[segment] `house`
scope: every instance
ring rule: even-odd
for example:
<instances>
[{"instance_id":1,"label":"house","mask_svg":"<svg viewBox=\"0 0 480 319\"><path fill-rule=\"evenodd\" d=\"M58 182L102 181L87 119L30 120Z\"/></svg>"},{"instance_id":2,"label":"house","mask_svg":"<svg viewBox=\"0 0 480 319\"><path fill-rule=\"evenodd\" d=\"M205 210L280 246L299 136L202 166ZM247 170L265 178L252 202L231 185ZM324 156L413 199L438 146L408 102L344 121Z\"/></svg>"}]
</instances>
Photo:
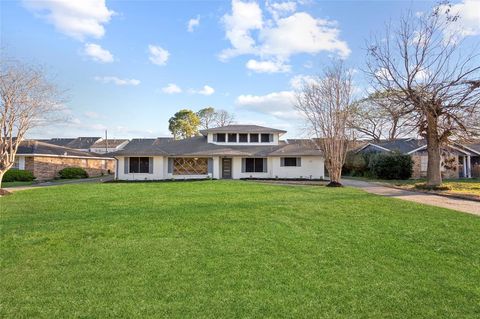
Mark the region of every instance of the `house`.
<instances>
[{"instance_id":1,"label":"house","mask_svg":"<svg viewBox=\"0 0 480 319\"><path fill-rule=\"evenodd\" d=\"M50 180L55 178L60 170L66 167L78 167L82 168L91 176L99 176L103 174L113 173L115 169L115 160L111 157L101 155L82 151L62 146L52 144L36 140L26 140L21 143L16 154L15 163L13 168L18 169L31 171L37 180Z\"/></svg>"},{"instance_id":2,"label":"house","mask_svg":"<svg viewBox=\"0 0 480 319\"><path fill-rule=\"evenodd\" d=\"M128 139L100 139L93 144L89 147L89 151L92 152L102 154L113 152L117 151L123 148L129 141Z\"/></svg>"},{"instance_id":3,"label":"house","mask_svg":"<svg viewBox=\"0 0 480 319\"><path fill-rule=\"evenodd\" d=\"M180 140L168 138L144 139L132 139L123 149L111 154L117 159L117 163L115 175L117 180L148 180L212 178L217 179L264 178L283 178L322 179L324 175L324 160L323 153L312 140L279 140L286 131L255 125L229 125L223 127L201 130L201 136Z\"/></svg>"},{"instance_id":4,"label":"house","mask_svg":"<svg viewBox=\"0 0 480 319\"><path fill-rule=\"evenodd\" d=\"M427 146L426 140L422 139L406 138L405 139L385 140L367 143L360 148L356 150L356 153L371 153L398 152L411 156L414 164L412 178L426 178L428 161ZM475 171L472 167L480 153L474 149L465 145L457 143L452 144L441 149L441 164L442 176L445 178L466 178L475 177L472 173Z\"/></svg>"}]
</instances>

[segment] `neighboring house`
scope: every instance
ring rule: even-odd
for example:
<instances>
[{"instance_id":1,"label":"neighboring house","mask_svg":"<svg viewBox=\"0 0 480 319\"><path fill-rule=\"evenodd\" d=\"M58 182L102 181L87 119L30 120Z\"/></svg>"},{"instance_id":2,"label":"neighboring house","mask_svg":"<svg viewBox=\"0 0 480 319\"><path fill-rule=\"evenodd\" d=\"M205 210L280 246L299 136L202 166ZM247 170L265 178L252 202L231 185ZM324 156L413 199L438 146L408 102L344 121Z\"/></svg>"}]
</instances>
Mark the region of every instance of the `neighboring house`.
<instances>
[{"instance_id":1,"label":"neighboring house","mask_svg":"<svg viewBox=\"0 0 480 319\"><path fill-rule=\"evenodd\" d=\"M90 146L89 151L92 152L102 154L113 152L120 150L126 145L128 144L129 140L127 139L100 139L92 145Z\"/></svg>"},{"instance_id":2,"label":"neighboring house","mask_svg":"<svg viewBox=\"0 0 480 319\"><path fill-rule=\"evenodd\" d=\"M91 176L99 176L103 174L113 173L115 169L115 160L111 157L81 151L36 140L26 140L21 143L17 152L15 160L14 168L18 169L31 171L37 180L49 180L55 178L60 170L66 167L81 167Z\"/></svg>"},{"instance_id":3,"label":"neighboring house","mask_svg":"<svg viewBox=\"0 0 480 319\"><path fill-rule=\"evenodd\" d=\"M76 138L54 138L50 139L38 140L39 141L59 146L75 149L80 151L89 152L91 147L96 143L103 139L100 137L78 137Z\"/></svg>"},{"instance_id":4,"label":"neighboring house","mask_svg":"<svg viewBox=\"0 0 480 319\"><path fill-rule=\"evenodd\" d=\"M169 138L145 139L133 139L121 150L110 154L117 159L116 179L123 180L151 180L204 178L225 179L256 178L289 178L320 179L324 178L324 159L322 151L318 148L312 140L280 140L280 136L286 132L282 130L253 125L230 125L223 127L208 129L201 131L202 136L195 137L182 140L173 140Z\"/></svg>"},{"instance_id":5,"label":"neighboring house","mask_svg":"<svg viewBox=\"0 0 480 319\"><path fill-rule=\"evenodd\" d=\"M422 139L405 138L405 139L386 140L375 142L369 142L355 152L360 153L398 152L411 156L414 163L412 178L422 178L426 177L427 171L428 158L426 140ZM469 178L473 176L472 159L480 155L479 153L459 143L453 143L452 145L443 147L441 150L442 159L441 164L442 176L445 178Z\"/></svg>"}]
</instances>

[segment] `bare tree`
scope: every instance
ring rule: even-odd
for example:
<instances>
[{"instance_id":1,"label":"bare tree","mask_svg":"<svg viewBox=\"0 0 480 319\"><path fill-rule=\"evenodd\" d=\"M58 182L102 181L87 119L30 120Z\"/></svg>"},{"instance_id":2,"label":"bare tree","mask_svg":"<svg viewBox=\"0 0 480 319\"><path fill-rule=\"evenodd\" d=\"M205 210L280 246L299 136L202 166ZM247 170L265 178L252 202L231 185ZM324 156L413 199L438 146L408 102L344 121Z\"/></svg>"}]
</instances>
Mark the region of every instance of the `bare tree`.
<instances>
[{"instance_id":1,"label":"bare tree","mask_svg":"<svg viewBox=\"0 0 480 319\"><path fill-rule=\"evenodd\" d=\"M234 123L235 118L234 114L227 112L229 111L223 110L219 110L215 112L215 118L214 123L215 121L216 126L220 127L229 125L233 123Z\"/></svg>"},{"instance_id":2,"label":"bare tree","mask_svg":"<svg viewBox=\"0 0 480 319\"><path fill-rule=\"evenodd\" d=\"M322 75L317 77L314 81L304 82L302 88L296 95L296 109L305 117L307 128L317 139L325 154L325 164L330 176L330 181L329 186L341 186L341 175L342 167L345 161L348 145L351 138L348 128L348 122L350 121L353 90L351 72L344 67L342 63L336 62L335 64L325 69Z\"/></svg>"},{"instance_id":3,"label":"bare tree","mask_svg":"<svg viewBox=\"0 0 480 319\"><path fill-rule=\"evenodd\" d=\"M3 176L14 164L17 151L27 132L33 128L43 125L52 120L60 109L61 101L61 93L56 86L47 79L44 71L40 68L2 57L0 61L0 179L0 188Z\"/></svg>"},{"instance_id":4,"label":"bare tree","mask_svg":"<svg viewBox=\"0 0 480 319\"><path fill-rule=\"evenodd\" d=\"M360 137L368 138L378 142L382 139L392 140L411 136L416 130L415 126L411 126L411 116L404 104L393 102L388 98L388 92L377 92L370 95L366 98L360 100L354 103L351 122L349 126L357 132Z\"/></svg>"},{"instance_id":5,"label":"bare tree","mask_svg":"<svg viewBox=\"0 0 480 319\"><path fill-rule=\"evenodd\" d=\"M448 144L455 136L470 137L478 133L478 123L472 123L478 116L480 101L480 82L478 56L474 49L470 50L461 46L462 42L455 33L449 31L458 22L459 17L450 13L449 5L442 4L434 8L431 14L416 15L410 12L403 16L398 27L392 29L389 25L384 35L374 39L368 47L369 58L367 63L369 75L376 90L392 92L387 99L392 103L398 103L405 106L405 110L411 115L419 134L427 140L428 163L427 170L427 185L433 187L440 185L442 181L441 170L441 147Z\"/></svg>"}]
</instances>

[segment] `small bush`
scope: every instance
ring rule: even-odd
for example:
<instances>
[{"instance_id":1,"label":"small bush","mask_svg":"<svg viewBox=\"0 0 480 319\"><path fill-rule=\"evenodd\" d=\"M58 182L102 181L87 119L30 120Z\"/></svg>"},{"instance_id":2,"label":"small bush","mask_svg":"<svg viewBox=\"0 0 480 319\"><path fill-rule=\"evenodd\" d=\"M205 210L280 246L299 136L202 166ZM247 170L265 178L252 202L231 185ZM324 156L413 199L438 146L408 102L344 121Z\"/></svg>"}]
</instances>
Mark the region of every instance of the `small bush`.
<instances>
[{"instance_id":1,"label":"small bush","mask_svg":"<svg viewBox=\"0 0 480 319\"><path fill-rule=\"evenodd\" d=\"M398 153L380 153L374 155L370 157L369 166L370 171L373 176L380 179L398 179L402 180L411 178L413 167L413 161L409 155L405 155Z\"/></svg>"},{"instance_id":2,"label":"small bush","mask_svg":"<svg viewBox=\"0 0 480 319\"><path fill-rule=\"evenodd\" d=\"M35 178L32 172L25 170L11 169L5 173L3 177L3 182L28 181L33 181Z\"/></svg>"},{"instance_id":3,"label":"small bush","mask_svg":"<svg viewBox=\"0 0 480 319\"><path fill-rule=\"evenodd\" d=\"M68 167L59 171L58 173L61 179L74 179L87 178L89 177L87 172L83 169L78 167Z\"/></svg>"}]
</instances>

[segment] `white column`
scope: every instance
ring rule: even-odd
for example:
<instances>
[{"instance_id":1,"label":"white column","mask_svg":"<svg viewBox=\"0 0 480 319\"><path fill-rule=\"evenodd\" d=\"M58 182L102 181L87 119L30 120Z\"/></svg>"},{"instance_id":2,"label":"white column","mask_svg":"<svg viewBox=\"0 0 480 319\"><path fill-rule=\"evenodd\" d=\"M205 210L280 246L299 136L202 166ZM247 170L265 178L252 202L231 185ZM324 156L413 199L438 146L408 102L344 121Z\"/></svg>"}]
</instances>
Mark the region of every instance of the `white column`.
<instances>
[{"instance_id":1,"label":"white column","mask_svg":"<svg viewBox=\"0 0 480 319\"><path fill-rule=\"evenodd\" d=\"M466 167L467 165L466 156L463 156L463 176L466 177L467 177L467 167Z\"/></svg>"},{"instance_id":2,"label":"white column","mask_svg":"<svg viewBox=\"0 0 480 319\"><path fill-rule=\"evenodd\" d=\"M469 154L467 157L467 167L468 165L467 173L467 177L470 178L471 178L471 157Z\"/></svg>"}]
</instances>

